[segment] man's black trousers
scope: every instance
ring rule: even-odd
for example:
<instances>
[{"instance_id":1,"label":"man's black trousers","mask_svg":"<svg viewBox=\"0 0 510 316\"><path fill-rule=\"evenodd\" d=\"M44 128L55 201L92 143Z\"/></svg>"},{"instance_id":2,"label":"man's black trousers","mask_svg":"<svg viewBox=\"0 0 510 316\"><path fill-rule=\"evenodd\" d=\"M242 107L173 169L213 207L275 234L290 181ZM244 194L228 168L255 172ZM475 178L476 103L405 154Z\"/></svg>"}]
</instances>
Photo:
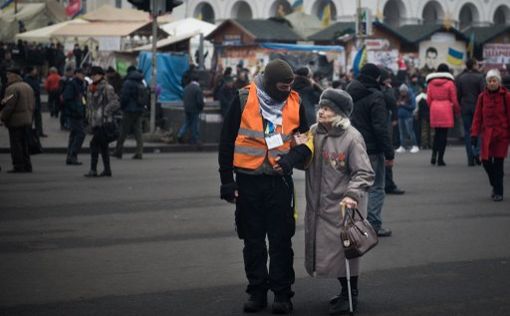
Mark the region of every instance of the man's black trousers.
<instances>
[{"instance_id":1,"label":"man's black trousers","mask_svg":"<svg viewBox=\"0 0 510 316\"><path fill-rule=\"evenodd\" d=\"M14 170L19 171L32 172L32 166L29 151L29 139L31 131L31 125L25 125L27 126L15 127L8 127L9 134L10 146L12 162Z\"/></svg>"},{"instance_id":2,"label":"man's black trousers","mask_svg":"<svg viewBox=\"0 0 510 316\"><path fill-rule=\"evenodd\" d=\"M289 176L249 175L237 173L237 180L239 196L236 205L236 226L239 237L244 240L243 254L246 274L248 281L247 293L252 294L265 293L269 288L277 295L292 297L291 285L294 283L295 277L293 266L293 253L291 239L295 232L293 179ZM267 266L268 253L270 259L268 272ZM269 243L269 249L266 245L266 236Z\"/></svg>"}]
</instances>

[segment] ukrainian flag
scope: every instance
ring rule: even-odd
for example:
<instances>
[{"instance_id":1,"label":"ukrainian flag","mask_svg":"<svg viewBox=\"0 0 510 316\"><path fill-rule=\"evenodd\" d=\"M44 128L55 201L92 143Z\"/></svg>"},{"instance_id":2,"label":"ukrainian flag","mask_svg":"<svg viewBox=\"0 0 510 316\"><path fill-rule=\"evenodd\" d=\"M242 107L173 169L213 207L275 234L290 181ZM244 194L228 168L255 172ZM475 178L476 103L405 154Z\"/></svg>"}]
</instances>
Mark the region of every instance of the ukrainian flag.
<instances>
[{"instance_id":1,"label":"ukrainian flag","mask_svg":"<svg viewBox=\"0 0 510 316\"><path fill-rule=\"evenodd\" d=\"M327 0L325 5L323 9L322 16L321 21L322 19L322 25L325 27L329 26L329 25L331 21L331 5L330 0Z\"/></svg>"},{"instance_id":2,"label":"ukrainian flag","mask_svg":"<svg viewBox=\"0 0 510 316\"><path fill-rule=\"evenodd\" d=\"M15 0L9 0L5 1L0 7L1 12L2 11L10 9L12 7L13 7Z\"/></svg>"},{"instance_id":3,"label":"ukrainian flag","mask_svg":"<svg viewBox=\"0 0 510 316\"><path fill-rule=\"evenodd\" d=\"M355 78L357 77L362 67L363 67L367 60L367 57L366 46L363 46L362 48L358 50L353 61L353 70Z\"/></svg>"},{"instance_id":4,"label":"ukrainian flag","mask_svg":"<svg viewBox=\"0 0 510 316\"><path fill-rule=\"evenodd\" d=\"M304 0L295 0L292 6L293 13L294 12L303 12L304 10Z\"/></svg>"},{"instance_id":5,"label":"ukrainian flag","mask_svg":"<svg viewBox=\"0 0 510 316\"><path fill-rule=\"evenodd\" d=\"M462 64L464 60L464 53L459 51L452 48L448 48L448 53L447 62L453 65L462 65Z\"/></svg>"}]
</instances>

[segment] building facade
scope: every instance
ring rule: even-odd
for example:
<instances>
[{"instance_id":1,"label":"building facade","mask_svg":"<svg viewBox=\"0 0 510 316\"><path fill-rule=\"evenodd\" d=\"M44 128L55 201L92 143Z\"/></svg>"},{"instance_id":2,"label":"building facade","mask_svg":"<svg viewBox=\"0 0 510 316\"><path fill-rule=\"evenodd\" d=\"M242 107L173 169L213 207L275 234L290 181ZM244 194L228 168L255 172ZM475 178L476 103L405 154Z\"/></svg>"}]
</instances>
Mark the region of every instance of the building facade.
<instances>
[{"instance_id":1,"label":"building facade","mask_svg":"<svg viewBox=\"0 0 510 316\"><path fill-rule=\"evenodd\" d=\"M369 8L373 15L391 25L398 26L405 24L436 23L442 23L446 20L461 30L471 26L485 26L497 24L510 24L510 2L506 0L425 0L421 1L413 0L361 0L361 6ZM288 13L293 10L293 4L301 2L304 12L322 18L327 4L331 1L330 14L332 21L353 21L357 5L356 0L257 0L253 1L243 0L185 0L183 5L176 10L174 14L177 18L182 17L193 17L215 23L231 18L238 19L264 19Z\"/></svg>"}]
</instances>

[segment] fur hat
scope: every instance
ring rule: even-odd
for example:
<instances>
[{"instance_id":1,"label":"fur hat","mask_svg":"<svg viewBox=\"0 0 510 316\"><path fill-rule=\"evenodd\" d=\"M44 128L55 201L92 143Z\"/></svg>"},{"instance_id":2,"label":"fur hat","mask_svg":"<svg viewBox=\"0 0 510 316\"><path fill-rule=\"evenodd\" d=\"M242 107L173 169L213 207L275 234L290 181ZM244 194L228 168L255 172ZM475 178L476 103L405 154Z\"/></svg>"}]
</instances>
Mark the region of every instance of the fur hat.
<instances>
[{"instance_id":1,"label":"fur hat","mask_svg":"<svg viewBox=\"0 0 510 316\"><path fill-rule=\"evenodd\" d=\"M401 84L399 88L399 92L403 93L402 92L408 93L409 89L407 85L403 83L404 84Z\"/></svg>"},{"instance_id":2,"label":"fur hat","mask_svg":"<svg viewBox=\"0 0 510 316\"><path fill-rule=\"evenodd\" d=\"M381 72L379 68L375 64L371 63L367 63L361 68L360 73L362 75L373 78L373 79L377 79L381 76Z\"/></svg>"},{"instance_id":3,"label":"fur hat","mask_svg":"<svg viewBox=\"0 0 510 316\"><path fill-rule=\"evenodd\" d=\"M487 72L486 78L487 82L490 78L496 78L500 84L502 81L501 75L498 69L492 69Z\"/></svg>"},{"instance_id":4,"label":"fur hat","mask_svg":"<svg viewBox=\"0 0 510 316\"><path fill-rule=\"evenodd\" d=\"M344 116L349 117L351 116L353 109L353 101L350 95L345 91L340 89L336 89L328 88L322 92L320 97L319 106L327 106L331 108L335 112Z\"/></svg>"}]
</instances>

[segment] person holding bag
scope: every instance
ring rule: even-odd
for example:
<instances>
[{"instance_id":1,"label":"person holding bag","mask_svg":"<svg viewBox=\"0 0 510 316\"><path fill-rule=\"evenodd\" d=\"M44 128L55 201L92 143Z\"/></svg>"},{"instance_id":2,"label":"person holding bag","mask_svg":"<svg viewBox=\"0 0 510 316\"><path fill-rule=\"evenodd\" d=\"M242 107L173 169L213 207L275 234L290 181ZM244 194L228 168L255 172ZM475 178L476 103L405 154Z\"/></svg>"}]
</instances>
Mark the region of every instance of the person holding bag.
<instances>
[{"instance_id":1,"label":"person holding bag","mask_svg":"<svg viewBox=\"0 0 510 316\"><path fill-rule=\"evenodd\" d=\"M503 200L503 193L504 159L506 158L510 141L510 94L506 88L501 85L501 76L498 70L492 69L487 73L486 78L487 85L484 91L479 95L471 128L471 144L475 147L478 142L478 136L481 136L480 157L484 168L489 178L492 189L491 197L494 201L498 202Z\"/></svg>"},{"instance_id":2,"label":"person holding bag","mask_svg":"<svg viewBox=\"0 0 510 316\"><path fill-rule=\"evenodd\" d=\"M338 279L341 285L341 293L331 300L329 310L330 315L340 315L349 311L348 288L344 247L340 238L344 221L340 212L340 206L358 210L365 217L367 213L367 192L374 181L375 175L368 156L363 136L352 126L349 118L353 109L352 97L345 91L331 88L325 90L320 97L317 124L312 125L306 143L312 154L306 168L306 195L305 234L305 266L308 273L312 276L334 278ZM307 159L292 149L287 155L281 156L276 167L284 174ZM350 259L351 274L352 300L354 309L356 309L358 294L359 258Z\"/></svg>"},{"instance_id":3,"label":"person holding bag","mask_svg":"<svg viewBox=\"0 0 510 316\"><path fill-rule=\"evenodd\" d=\"M84 176L89 177L111 177L112 175L110 164L109 147L109 143L113 141L112 135L116 134L113 116L114 112L120 108L120 104L112 86L106 82L104 78L105 72L101 67L95 66L91 70L91 75L93 82L89 87L87 95L87 117L93 136L90 142L91 162L90 171ZM98 175L97 168L99 153L101 153L104 167L104 171Z\"/></svg>"}]
</instances>

